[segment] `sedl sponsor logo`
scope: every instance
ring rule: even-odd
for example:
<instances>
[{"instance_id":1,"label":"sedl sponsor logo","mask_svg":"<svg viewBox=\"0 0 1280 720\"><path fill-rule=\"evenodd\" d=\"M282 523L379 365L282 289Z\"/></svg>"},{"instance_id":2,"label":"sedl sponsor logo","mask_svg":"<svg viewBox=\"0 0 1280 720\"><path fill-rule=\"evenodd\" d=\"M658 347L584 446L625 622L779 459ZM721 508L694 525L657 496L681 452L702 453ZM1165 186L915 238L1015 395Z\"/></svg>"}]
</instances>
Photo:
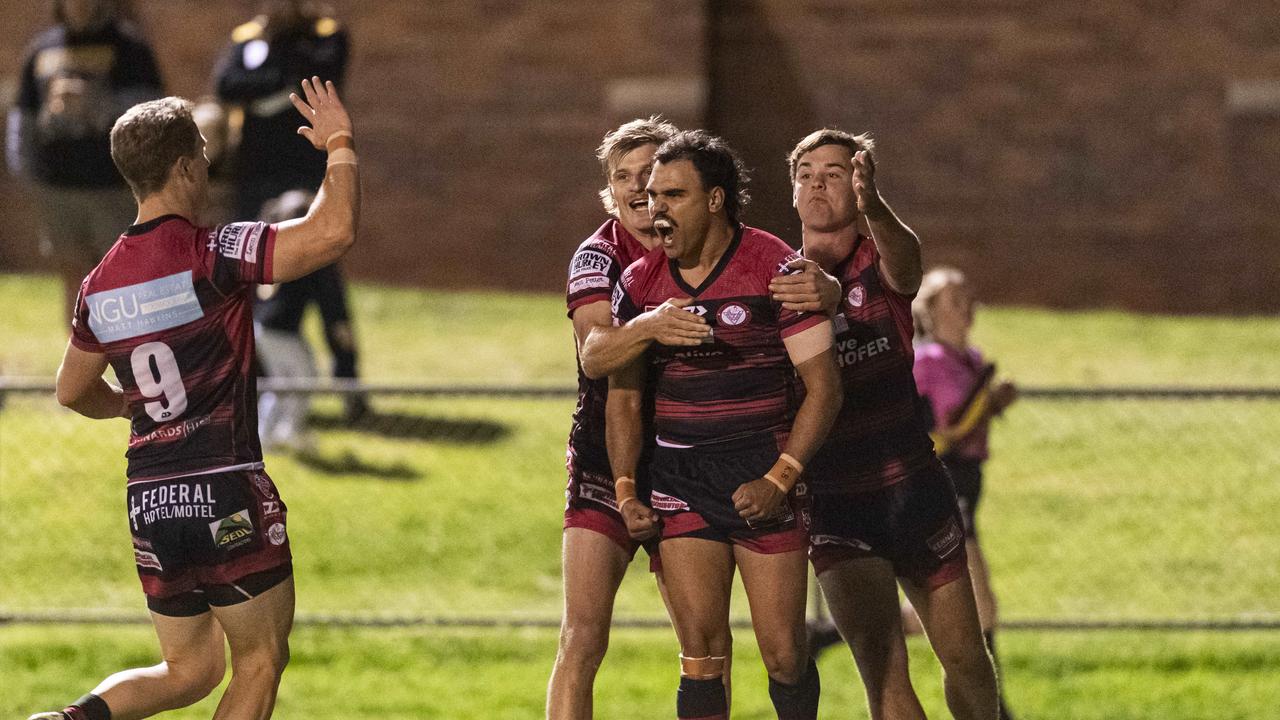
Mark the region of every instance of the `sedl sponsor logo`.
<instances>
[{"instance_id":1,"label":"sedl sponsor logo","mask_svg":"<svg viewBox=\"0 0 1280 720\"><path fill-rule=\"evenodd\" d=\"M215 544L218 549L229 550L249 542L253 534L253 526L247 510L243 510L221 519L208 524Z\"/></svg>"}]
</instances>

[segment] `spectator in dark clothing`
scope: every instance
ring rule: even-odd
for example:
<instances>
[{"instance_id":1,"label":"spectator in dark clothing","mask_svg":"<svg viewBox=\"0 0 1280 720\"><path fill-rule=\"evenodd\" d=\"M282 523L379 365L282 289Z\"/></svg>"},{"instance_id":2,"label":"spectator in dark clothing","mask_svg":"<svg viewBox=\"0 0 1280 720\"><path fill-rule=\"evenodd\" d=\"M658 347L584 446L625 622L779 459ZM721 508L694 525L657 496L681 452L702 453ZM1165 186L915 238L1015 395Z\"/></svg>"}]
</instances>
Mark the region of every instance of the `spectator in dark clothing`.
<instances>
[{"instance_id":1,"label":"spectator in dark clothing","mask_svg":"<svg viewBox=\"0 0 1280 720\"><path fill-rule=\"evenodd\" d=\"M341 86L347 63L348 45L346 33L333 18L318 9L314 3L297 0L270 0L261 4L259 16L233 30L232 41L214 70L218 100L232 107L228 117L232 135L240 138L229 160L235 187L236 217L256 216L263 204L287 191L299 187L315 188L324 175L324 157L317 157L308 142L296 133L298 122L288 96L303 78L321 76ZM272 163L261 162L262 157L272 157Z\"/></svg>"},{"instance_id":2,"label":"spectator in dark clothing","mask_svg":"<svg viewBox=\"0 0 1280 720\"><path fill-rule=\"evenodd\" d=\"M275 286L259 287L259 300L255 307L255 331L259 361L267 377L286 379L312 379L318 375L311 349L301 333L303 318L312 301L320 310L326 340L333 359L332 375L336 380L357 380L357 355L343 277L337 264L331 264L299 279ZM263 393L259 409L259 430L263 443L270 447L309 450L310 442L305 428L309 402L308 395L297 393ZM264 222L281 222L304 215L315 196L311 192L293 189L264 204L260 217ZM369 410L364 395L346 395L346 418L356 421Z\"/></svg>"},{"instance_id":3,"label":"spectator in dark clothing","mask_svg":"<svg viewBox=\"0 0 1280 720\"><path fill-rule=\"evenodd\" d=\"M7 119L7 165L14 175L31 182L40 221L40 250L54 261L64 285L65 305L69 317L81 279L95 266L135 216L133 199L110 156L110 130L117 117L134 104L163 96L162 83L153 52L133 26L121 17L115 2L108 0L59 0L54 3L55 25L34 38L24 61L17 100Z\"/></svg>"}]
</instances>

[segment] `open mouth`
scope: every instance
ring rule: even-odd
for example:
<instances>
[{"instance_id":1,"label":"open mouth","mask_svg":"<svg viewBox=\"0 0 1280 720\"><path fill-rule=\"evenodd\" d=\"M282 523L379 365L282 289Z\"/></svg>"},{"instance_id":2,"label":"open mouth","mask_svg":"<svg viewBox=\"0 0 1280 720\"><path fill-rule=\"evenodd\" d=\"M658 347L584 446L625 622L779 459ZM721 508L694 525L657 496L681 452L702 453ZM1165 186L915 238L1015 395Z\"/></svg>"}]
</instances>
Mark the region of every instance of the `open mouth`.
<instances>
[{"instance_id":1,"label":"open mouth","mask_svg":"<svg viewBox=\"0 0 1280 720\"><path fill-rule=\"evenodd\" d=\"M658 218L654 220L653 226L655 231L664 242L668 241L674 231L674 227L670 220L666 218Z\"/></svg>"},{"instance_id":2,"label":"open mouth","mask_svg":"<svg viewBox=\"0 0 1280 720\"><path fill-rule=\"evenodd\" d=\"M634 200L628 203L628 207L635 211L643 211L647 210L648 202L646 198L639 198L641 199Z\"/></svg>"}]
</instances>

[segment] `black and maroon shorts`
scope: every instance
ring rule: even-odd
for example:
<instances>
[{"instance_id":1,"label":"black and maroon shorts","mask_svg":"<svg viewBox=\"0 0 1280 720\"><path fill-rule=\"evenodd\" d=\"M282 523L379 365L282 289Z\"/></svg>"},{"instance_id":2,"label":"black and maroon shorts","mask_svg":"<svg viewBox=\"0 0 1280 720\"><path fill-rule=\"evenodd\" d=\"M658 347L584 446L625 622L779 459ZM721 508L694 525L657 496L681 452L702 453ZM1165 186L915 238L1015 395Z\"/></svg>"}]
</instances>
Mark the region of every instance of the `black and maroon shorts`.
<instances>
[{"instance_id":1,"label":"black and maroon shorts","mask_svg":"<svg viewBox=\"0 0 1280 720\"><path fill-rule=\"evenodd\" d=\"M179 617L199 615L213 606L233 605L250 599L291 577L291 554L286 525L287 509L270 477L262 470L237 470L173 478L129 481L127 503L137 569L150 609L158 614Z\"/></svg>"},{"instance_id":2,"label":"black and maroon shorts","mask_svg":"<svg viewBox=\"0 0 1280 720\"><path fill-rule=\"evenodd\" d=\"M809 518L805 483L801 482L793 489L773 517L761 522L749 522L736 511L732 496L742 484L759 479L772 468L780 453L778 442L771 435L712 447L676 448L658 446L649 467L652 506L663 519L662 538L694 537L742 546L751 551L764 555L805 549L808 539Z\"/></svg>"},{"instance_id":3,"label":"black and maroon shorts","mask_svg":"<svg viewBox=\"0 0 1280 720\"><path fill-rule=\"evenodd\" d=\"M614 483L611 470L600 463L589 463L569 450L566 461L568 479L563 529L581 528L604 535L614 541L629 557L633 557L638 549L643 546L650 557L650 569L655 572L661 569L656 540L639 542L631 538L625 523L617 510ZM643 502L647 490L644 474L639 472L637 493Z\"/></svg>"},{"instance_id":4,"label":"black and maroon shorts","mask_svg":"<svg viewBox=\"0 0 1280 720\"><path fill-rule=\"evenodd\" d=\"M852 493L815 495L812 500L812 525L810 541L810 556L816 573L821 574L843 560L865 557L880 557L891 562L897 575L927 589L936 589L962 576L967 567L963 523L951 479L940 462L934 461L898 482L879 489Z\"/></svg>"}]
</instances>

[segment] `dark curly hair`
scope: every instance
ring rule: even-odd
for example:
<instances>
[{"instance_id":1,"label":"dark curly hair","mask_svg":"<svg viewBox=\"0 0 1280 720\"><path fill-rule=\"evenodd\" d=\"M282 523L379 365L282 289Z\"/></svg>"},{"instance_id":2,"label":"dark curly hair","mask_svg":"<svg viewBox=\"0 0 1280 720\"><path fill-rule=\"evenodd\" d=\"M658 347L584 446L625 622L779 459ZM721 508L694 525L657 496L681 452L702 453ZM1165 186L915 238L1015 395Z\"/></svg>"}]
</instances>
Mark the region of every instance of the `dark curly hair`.
<instances>
[{"instance_id":1,"label":"dark curly hair","mask_svg":"<svg viewBox=\"0 0 1280 720\"><path fill-rule=\"evenodd\" d=\"M679 160L689 160L698 172L704 189L708 191L714 187L720 187L725 193L724 207L730 223L737 225L740 216L751 198L745 186L749 181L748 173L739 155L722 139L702 130L681 131L661 145L655 155L655 162L668 163Z\"/></svg>"}]
</instances>

